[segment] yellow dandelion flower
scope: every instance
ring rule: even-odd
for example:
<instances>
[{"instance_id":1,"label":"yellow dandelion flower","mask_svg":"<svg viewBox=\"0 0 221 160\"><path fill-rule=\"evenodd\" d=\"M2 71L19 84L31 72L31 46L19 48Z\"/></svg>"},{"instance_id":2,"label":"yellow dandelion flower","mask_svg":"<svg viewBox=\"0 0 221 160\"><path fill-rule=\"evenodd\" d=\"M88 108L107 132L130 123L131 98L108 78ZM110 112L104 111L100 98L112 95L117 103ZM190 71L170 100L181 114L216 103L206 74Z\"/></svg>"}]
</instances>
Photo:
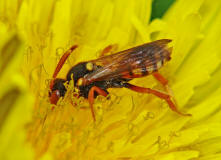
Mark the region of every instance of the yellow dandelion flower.
<instances>
[{"instance_id":1,"label":"yellow dandelion flower","mask_svg":"<svg viewBox=\"0 0 221 160\"><path fill-rule=\"evenodd\" d=\"M0 4L0 84L1 88L0 93L0 159L57 159L98 160L102 159L109 160L166 160L177 159L182 160L195 159L199 160L220 159L221 143L220 133L221 123L220 117L221 91L219 84L221 72L220 65L220 43L221 1L215 0L212 3L208 0L180 0L175 2L167 12L162 19L156 19L149 23L152 0L108 0L104 1L98 0L85 1L75 0L44 1L24 0L13 3L3 0ZM97 121L93 122L87 99L73 97L74 88L72 84L66 85L67 93L64 98L59 100L56 106L50 104L48 94L50 82L57 63L66 50L74 45L78 45L77 49L71 54L58 76L63 79L71 67L79 62L86 61L97 58L101 55L102 49L110 45L116 46L115 51L126 49L143 43L162 38L172 39L173 52L171 61L166 65L160 71L168 80L180 110L191 113L192 117L181 116L171 111L164 101L151 95L135 93L124 88L107 90L111 93L107 98L98 95L94 103ZM131 82L140 86L163 90L164 88L150 76L142 78L135 79Z\"/></svg>"},{"instance_id":2,"label":"yellow dandelion flower","mask_svg":"<svg viewBox=\"0 0 221 160\"><path fill-rule=\"evenodd\" d=\"M0 159L21 159L28 160L33 158L33 153L31 148L29 144L25 143L26 139L26 132L24 128L27 122L31 120L31 107L33 103L33 99L30 95L28 91L28 87L23 76L21 76L18 65L21 65L21 62L23 51L24 46L22 42L14 31L10 30L8 26L1 22L0 23L0 83L1 87L0 94L0 144L1 142L0 151Z\"/></svg>"}]
</instances>

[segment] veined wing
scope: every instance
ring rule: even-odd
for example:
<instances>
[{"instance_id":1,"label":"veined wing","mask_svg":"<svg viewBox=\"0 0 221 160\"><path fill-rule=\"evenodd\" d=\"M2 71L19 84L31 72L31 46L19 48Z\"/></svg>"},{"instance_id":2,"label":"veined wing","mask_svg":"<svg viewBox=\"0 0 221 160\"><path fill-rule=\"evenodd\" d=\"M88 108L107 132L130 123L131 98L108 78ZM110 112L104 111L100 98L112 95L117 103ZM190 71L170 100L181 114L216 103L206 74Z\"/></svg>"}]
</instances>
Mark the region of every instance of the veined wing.
<instances>
[{"instance_id":1,"label":"veined wing","mask_svg":"<svg viewBox=\"0 0 221 160\"><path fill-rule=\"evenodd\" d=\"M172 41L168 39L163 39L159 40L148 43L126 50L107 56L94 60L91 61L95 67L98 67L94 70L95 71L84 76L85 82L84 84L88 84L95 81L100 81L112 79L117 78L126 78L130 79L144 76L156 71L165 63L163 62L170 60L171 50L173 48L169 48L167 44Z\"/></svg>"}]
</instances>

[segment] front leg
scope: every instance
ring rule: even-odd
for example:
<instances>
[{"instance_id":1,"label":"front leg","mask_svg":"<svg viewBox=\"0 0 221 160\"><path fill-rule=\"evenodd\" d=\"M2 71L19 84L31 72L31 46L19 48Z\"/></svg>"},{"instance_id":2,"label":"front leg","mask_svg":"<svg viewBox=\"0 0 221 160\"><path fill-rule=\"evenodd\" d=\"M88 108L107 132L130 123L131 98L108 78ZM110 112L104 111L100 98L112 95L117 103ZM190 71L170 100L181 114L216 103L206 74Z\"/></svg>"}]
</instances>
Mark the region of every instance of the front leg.
<instances>
[{"instance_id":1,"label":"front leg","mask_svg":"<svg viewBox=\"0 0 221 160\"><path fill-rule=\"evenodd\" d=\"M88 98L91 110L92 116L94 121L96 121L94 110L93 106L95 94L94 96L95 91L96 92L100 95L104 96L105 97L109 94L107 93L102 89L96 86L93 86L90 90L88 96Z\"/></svg>"},{"instance_id":2,"label":"front leg","mask_svg":"<svg viewBox=\"0 0 221 160\"><path fill-rule=\"evenodd\" d=\"M191 116L191 114L183 113L178 110L176 106L172 101L170 95L164 93L159 91L148 88L141 87L137 86L127 83L126 84L125 82L124 87L137 92L142 93L147 93L152 94L160 98L165 100L168 104L171 109L175 112L181 115L186 116Z\"/></svg>"}]
</instances>

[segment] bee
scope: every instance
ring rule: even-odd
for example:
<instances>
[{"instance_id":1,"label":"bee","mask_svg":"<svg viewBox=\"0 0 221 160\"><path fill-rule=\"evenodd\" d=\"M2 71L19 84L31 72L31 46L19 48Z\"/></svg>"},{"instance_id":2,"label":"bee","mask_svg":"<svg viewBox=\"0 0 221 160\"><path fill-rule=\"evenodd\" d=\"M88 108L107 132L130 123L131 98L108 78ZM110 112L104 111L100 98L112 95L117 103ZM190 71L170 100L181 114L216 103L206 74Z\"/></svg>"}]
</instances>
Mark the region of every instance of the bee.
<instances>
[{"instance_id":1,"label":"bee","mask_svg":"<svg viewBox=\"0 0 221 160\"><path fill-rule=\"evenodd\" d=\"M162 39L148 43L129 49L115 53L110 55L104 56L94 60L83 62L77 64L72 67L67 74L66 79L56 78L59 72L70 54L79 46L75 45L65 52L58 64L53 75L53 79L51 80L50 85L49 97L51 104L57 104L59 98L64 97L67 90L64 83L69 83L73 78L75 87L78 91L80 96L88 99L92 115L94 122L96 118L93 106L94 100L99 94L106 97L109 93L107 89L110 88L127 88L133 91L141 93L146 93L154 95L166 101L171 109L177 113L186 116L190 116L190 114L186 114L179 111L176 106L170 94L149 88L140 87L129 83L132 79L152 75L164 86L168 86L168 82L158 71L163 65L171 59L172 47L168 47L168 43L172 41L169 39Z\"/></svg>"}]
</instances>

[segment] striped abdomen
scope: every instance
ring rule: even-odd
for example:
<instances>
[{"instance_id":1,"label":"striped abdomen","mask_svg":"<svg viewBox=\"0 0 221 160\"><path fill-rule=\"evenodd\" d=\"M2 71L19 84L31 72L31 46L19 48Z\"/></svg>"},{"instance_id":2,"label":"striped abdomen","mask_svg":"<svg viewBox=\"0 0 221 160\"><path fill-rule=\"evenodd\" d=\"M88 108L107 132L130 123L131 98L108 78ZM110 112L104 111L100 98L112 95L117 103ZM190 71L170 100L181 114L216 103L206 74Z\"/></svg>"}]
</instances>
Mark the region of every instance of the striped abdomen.
<instances>
[{"instance_id":1,"label":"striped abdomen","mask_svg":"<svg viewBox=\"0 0 221 160\"><path fill-rule=\"evenodd\" d=\"M137 78L141 77L146 76L154 72L157 72L165 63L166 62L170 60L172 58L170 57L172 50L172 48L168 48L166 46L162 47L156 48L150 52L146 51L148 53L142 53L144 54L143 59L141 59L137 65L133 65L133 64L128 68L128 72L123 73L123 77L126 78Z\"/></svg>"}]
</instances>

